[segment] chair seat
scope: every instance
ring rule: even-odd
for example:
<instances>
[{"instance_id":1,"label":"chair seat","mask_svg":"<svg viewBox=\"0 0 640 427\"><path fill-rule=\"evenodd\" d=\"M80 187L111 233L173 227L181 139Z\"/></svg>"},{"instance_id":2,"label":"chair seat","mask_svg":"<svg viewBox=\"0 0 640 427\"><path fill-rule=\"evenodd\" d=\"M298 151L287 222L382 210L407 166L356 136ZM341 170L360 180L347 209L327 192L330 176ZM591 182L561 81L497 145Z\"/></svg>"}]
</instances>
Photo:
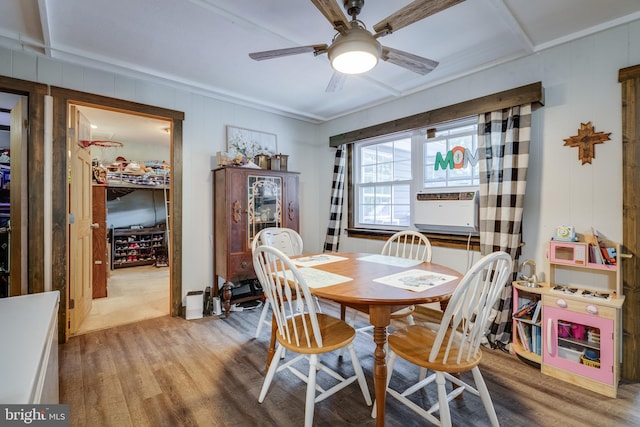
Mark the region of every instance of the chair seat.
<instances>
[{"instance_id":1,"label":"chair seat","mask_svg":"<svg viewBox=\"0 0 640 427\"><path fill-rule=\"evenodd\" d=\"M406 317L412 315L415 311L415 307L413 304L412 306L406 307L395 312L391 313L391 319L397 319Z\"/></svg>"},{"instance_id":2,"label":"chair seat","mask_svg":"<svg viewBox=\"0 0 640 427\"><path fill-rule=\"evenodd\" d=\"M323 345L320 349L316 344L313 331L307 331L312 339L308 347L305 332L302 320L302 315L288 320L289 325L289 330L293 333L293 322L295 321L297 334L299 338L300 345L296 345L296 340L292 337L291 342L277 333L276 335L279 343L285 348L300 354L312 354L327 353L341 348L352 342L356 333L355 329L342 320L322 313L316 313L320 330L322 337ZM310 323L308 320L308 314L305 314L308 326Z\"/></svg>"},{"instance_id":3,"label":"chair seat","mask_svg":"<svg viewBox=\"0 0 640 427\"><path fill-rule=\"evenodd\" d=\"M442 363L446 346L442 346L435 362L429 362L429 354L434 343L438 330L436 325L432 323L431 328L424 325L411 325L395 331L389 335L388 340L389 347L400 357L416 365L430 370L451 373L459 373L468 371L479 364L482 357L482 351L478 349L477 354L468 361L462 359L460 363L456 363L456 358L460 347L453 343L449 351L448 359L446 363ZM446 334L444 342L448 342L449 335L452 333L451 331ZM415 344L420 342L420 346Z\"/></svg>"}]
</instances>

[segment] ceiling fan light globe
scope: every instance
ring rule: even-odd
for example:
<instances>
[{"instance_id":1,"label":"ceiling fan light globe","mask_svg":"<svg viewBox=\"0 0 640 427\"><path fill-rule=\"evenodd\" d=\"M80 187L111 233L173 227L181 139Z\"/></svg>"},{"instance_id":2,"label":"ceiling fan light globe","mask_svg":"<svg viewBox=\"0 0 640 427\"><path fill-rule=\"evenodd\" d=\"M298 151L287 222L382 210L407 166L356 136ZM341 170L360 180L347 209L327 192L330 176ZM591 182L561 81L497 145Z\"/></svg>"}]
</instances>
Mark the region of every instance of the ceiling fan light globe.
<instances>
[{"instance_id":1,"label":"ceiling fan light globe","mask_svg":"<svg viewBox=\"0 0 640 427\"><path fill-rule=\"evenodd\" d=\"M346 74L360 74L368 71L375 67L378 61L377 57L368 52L360 51L353 51L349 52L346 52L338 56L332 60L332 67L337 71Z\"/></svg>"},{"instance_id":2,"label":"ceiling fan light globe","mask_svg":"<svg viewBox=\"0 0 640 427\"><path fill-rule=\"evenodd\" d=\"M338 36L334 42L329 48L328 52L328 56L332 66L336 71L346 74L359 74L370 70L377 65L378 59L381 54L381 44L367 31L360 28L353 28L345 34Z\"/></svg>"}]
</instances>

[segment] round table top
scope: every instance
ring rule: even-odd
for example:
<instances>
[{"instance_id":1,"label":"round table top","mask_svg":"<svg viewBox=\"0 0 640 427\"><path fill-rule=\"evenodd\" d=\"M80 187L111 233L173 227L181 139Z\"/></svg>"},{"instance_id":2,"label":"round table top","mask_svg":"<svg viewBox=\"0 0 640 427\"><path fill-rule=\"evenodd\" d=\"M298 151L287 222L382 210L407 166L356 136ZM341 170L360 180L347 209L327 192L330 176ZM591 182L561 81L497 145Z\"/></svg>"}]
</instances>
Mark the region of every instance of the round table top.
<instances>
[{"instance_id":1,"label":"round table top","mask_svg":"<svg viewBox=\"0 0 640 427\"><path fill-rule=\"evenodd\" d=\"M390 305L400 305L421 304L441 301L449 299L463 275L450 268L438 264L425 262L410 267L393 265L393 262L386 263L376 262L384 259L378 255L363 253L323 253L346 259L312 266L314 268L354 279L340 284L321 287L311 288L311 292L316 296L347 304ZM416 269L454 277L456 278L423 291L415 291L381 283L374 280L406 271Z\"/></svg>"}]
</instances>

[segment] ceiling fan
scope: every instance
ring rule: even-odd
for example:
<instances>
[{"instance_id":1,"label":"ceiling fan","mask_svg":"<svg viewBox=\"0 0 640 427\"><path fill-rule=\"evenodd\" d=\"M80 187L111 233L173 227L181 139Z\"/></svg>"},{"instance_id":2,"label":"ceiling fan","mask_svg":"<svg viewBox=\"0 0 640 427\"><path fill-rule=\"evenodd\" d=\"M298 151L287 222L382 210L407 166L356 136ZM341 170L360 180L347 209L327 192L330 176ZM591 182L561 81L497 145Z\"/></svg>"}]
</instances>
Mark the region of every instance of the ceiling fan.
<instances>
[{"instance_id":1,"label":"ceiling fan","mask_svg":"<svg viewBox=\"0 0 640 427\"><path fill-rule=\"evenodd\" d=\"M250 53L250 57L257 61L292 55L312 52L316 56L326 53L335 72L326 91L337 91L345 74L358 74L366 72L375 67L380 59L394 64L416 73L424 75L430 72L438 65L437 61L381 45L377 39L462 2L463 0L415 0L384 19L373 26L374 34L367 30L363 22L356 18L364 5L364 0L343 0L344 7L351 20L349 22L335 0L310 0L326 18L337 32L330 45L322 44L295 47Z\"/></svg>"}]
</instances>

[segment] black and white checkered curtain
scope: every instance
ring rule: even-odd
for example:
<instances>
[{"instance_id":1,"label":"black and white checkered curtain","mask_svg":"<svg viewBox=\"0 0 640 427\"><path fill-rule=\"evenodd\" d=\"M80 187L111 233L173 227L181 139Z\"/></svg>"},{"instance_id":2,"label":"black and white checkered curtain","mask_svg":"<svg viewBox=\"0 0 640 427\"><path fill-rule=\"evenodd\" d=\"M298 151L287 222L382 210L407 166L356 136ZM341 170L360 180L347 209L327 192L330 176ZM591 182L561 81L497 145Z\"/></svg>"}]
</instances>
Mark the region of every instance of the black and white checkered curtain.
<instances>
[{"instance_id":1,"label":"black and white checkered curtain","mask_svg":"<svg viewBox=\"0 0 640 427\"><path fill-rule=\"evenodd\" d=\"M344 191L345 172L346 162L346 147L340 144L337 148L335 157L331 200L329 224L328 225L324 248L324 252L338 251L341 226Z\"/></svg>"},{"instance_id":2,"label":"black and white checkered curtain","mask_svg":"<svg viewBox=\"0 0 640 427\"><path fill-rule=\"evenodd\" d=\"M528 165L531 128L531 105L527 104L479 115L478 128L478 142L480 185L480 249L482 256L499 250L509 253L513 257L515 267L520 254L523 208ZM503 348L511 342L512 318L512 287L509 281L494 309L493 318L488 337L489 343L494 347Z\"/></svg>"}]
</instances>

